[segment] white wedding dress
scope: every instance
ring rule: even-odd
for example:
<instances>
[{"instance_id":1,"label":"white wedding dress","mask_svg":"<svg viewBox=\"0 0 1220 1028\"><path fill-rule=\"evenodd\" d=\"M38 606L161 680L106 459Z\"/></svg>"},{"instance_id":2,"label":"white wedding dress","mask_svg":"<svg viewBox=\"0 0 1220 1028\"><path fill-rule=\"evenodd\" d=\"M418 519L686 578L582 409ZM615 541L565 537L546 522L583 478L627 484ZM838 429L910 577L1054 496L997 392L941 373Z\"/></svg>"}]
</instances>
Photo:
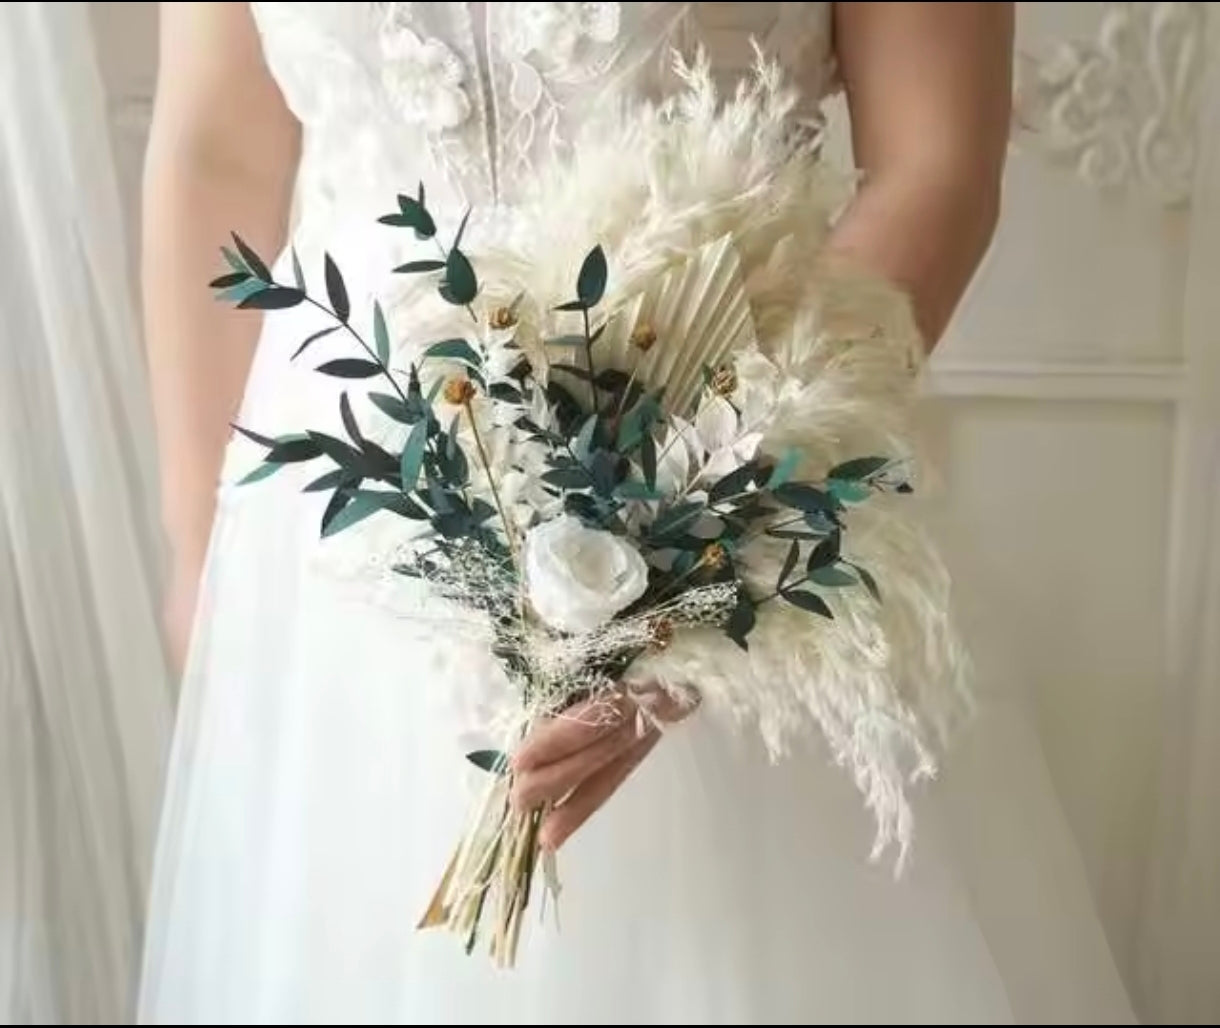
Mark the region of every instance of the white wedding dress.
<instances>
[{"instance_id":1,"label":"white wedding dress","mask_svg":"<svg viewBox=\"0 0 1220 1028\"><path fill-rule=\"evenodd\" d=\"M471 686L486 666L427 620L384 608L345 578L318 538L319 495L302 496L290 471L252 488L230 485L260 454L237 439L230 449L184 688L152 898L140 1016L144 1023L696 1024L1132 1022L1132 1016L1034 739L1004 707L984 708L938 782L918 800L916 845L903 878L868 860L871 824L850 780L811 739L806 751L771 766L758 743L697 716L676 730L561 854L561 925L531 922L515 971L496 972L482 950L466 957L457 936L415 929L463 825L470 802L460 734ZM386 283L404 236L375 224L399 193L425 181L431 208L454 224L471 204L470 240L511 218L514 190L611 96L665 92L672 50L704 46L726 80L752 63L752 39L784 62L814 109L833 83L829 3L264 3L252 4L270 66L307 133L293 238L312 284L320 281L322 247L337 256L359 312ZM268 318L241 420L268 435L332 425L338 386L287 358L315 322L301 309Z\"/></svg>"}]
</instances>

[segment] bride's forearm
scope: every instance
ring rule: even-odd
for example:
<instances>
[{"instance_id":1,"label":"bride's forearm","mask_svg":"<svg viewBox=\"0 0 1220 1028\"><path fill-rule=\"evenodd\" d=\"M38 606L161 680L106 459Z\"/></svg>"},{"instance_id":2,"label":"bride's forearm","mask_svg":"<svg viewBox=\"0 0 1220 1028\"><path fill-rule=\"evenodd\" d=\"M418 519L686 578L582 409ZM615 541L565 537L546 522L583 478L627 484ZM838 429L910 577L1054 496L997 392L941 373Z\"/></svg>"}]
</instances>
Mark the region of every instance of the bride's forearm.
<instances>
[{"instance_id":1,"label":"bride's forearm","mask_svg":"<svg viewBox=\"0 0 1220 1028\"><path fill-rule=\"evenodd\" d=\"M991 182L931 173L897 173L873 179L864 185L836 227L828 249L828 256L865 273L877 275L899 287L910 296L918 325L929 350L937 343L991 241L999 212L999 189Z\"/></svg>"}]
</instances>

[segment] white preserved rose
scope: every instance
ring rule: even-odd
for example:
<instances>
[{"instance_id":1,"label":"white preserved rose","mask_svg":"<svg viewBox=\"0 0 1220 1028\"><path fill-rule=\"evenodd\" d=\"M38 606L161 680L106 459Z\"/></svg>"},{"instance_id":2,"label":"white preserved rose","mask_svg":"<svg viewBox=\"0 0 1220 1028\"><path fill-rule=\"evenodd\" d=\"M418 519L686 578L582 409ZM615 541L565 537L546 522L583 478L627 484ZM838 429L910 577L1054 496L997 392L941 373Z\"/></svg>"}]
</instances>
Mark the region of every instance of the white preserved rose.
<instances>
[{"instance_id":1,"label":"white preserved rose","mask_svg":"<svg viewBox=\"0 0 1220 1028\"><path fill-rule=\"evenodd\" d=\"M628 541L609 532L587 527L575 516L564 515L538 525L528 532L524 544L524 567L526 590L529 602L540 619L552 629L576 634L591 632L643 596L648 584L648 567L641 555Z\"/></svg>"}]
</instances>

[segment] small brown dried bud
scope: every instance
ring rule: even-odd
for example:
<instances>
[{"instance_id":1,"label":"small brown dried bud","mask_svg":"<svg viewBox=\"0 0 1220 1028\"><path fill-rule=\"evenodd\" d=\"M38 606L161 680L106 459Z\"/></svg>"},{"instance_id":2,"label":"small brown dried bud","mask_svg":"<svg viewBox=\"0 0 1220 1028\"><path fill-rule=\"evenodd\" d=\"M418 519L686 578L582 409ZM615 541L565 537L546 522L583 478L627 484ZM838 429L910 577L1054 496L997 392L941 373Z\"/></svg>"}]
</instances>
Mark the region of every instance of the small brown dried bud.
<instances>
[{"instance_id":1,"label":"small brown dried bud","mask_svg":"<svg viewBox=\"0 0 1220 1028\"><path fill-rule=\"evenodd\" d=\"M674 624L667 618L657 618L650 624L651 646L654 651L662 651L670 645L674 636Z\"/></svg>"},{"instance_id":2,"label":"small brown dried bud","mask_svg":"<svg viewBox=\"0 0 1220 1028\"><path fill-rule=\"evenodd\" d=\"M700 561L702 566L712 570L718 570L723 567L727 559L728 554L724 546L719 543L712 543L704 549Z\"/></svg>"},{"instance_id":3,"label":"small brown dried bud","mask_svg":"<svg viewBox=\"0 0 1220 1028\"><path fill-rule=\"evenodd\" d=\"M735 370L730 366L726 365L717 370L713 375L710 384L712 391L722 397L729 397L737 390L738 382Z\"/></svg>"},{"instance_id":4,"label":"small brown dried bud","mask_svg":"<svg viewBox=\"0 0 1220 1028\"><path fill-rule=\"evenodd\" d=\"M467 378L458 376L450 379L445 383L443 395L447 402L456 406L463 406L469 403L476 396L476 391L472 382Z\"/></svg>"},{"instance_id":5,"label":"small brown dried bud","mask_svg":"<svg viewBox=\"0 0 1220 1028\"><path fill-rule=\"evenodd\" d=\"M512 307L508 306L500 306L491 311L489 322L492 329L499 330L504 330L514 327L518 321L516 313Z\"/></svg>"},{"instance_id":6,"label":"small brown dried bud","mask_svg":"<svg viewBox=\"0 0 1220 1028\"><path fill-rule=\"evenodd\" d=\"M647 353L657 342L657 333L651 325L645 323L638 326L632 333L629 339L630 345L643 353Z\"/></svg>"}]
</instances>

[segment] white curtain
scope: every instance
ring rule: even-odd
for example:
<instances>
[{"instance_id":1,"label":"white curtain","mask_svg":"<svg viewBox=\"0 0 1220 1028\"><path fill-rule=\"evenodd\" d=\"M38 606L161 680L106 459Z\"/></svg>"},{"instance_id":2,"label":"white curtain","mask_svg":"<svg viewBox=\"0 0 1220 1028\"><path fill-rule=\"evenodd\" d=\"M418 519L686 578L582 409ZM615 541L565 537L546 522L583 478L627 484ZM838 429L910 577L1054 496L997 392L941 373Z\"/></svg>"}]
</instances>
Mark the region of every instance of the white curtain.
<instances>
[{"instance_id":1,"label":"white curtain","mask_svg":"<svg viewBox=\"0 0 1220 1028\"><path fill-rule=\"evenodd\" d=\"M127 1021L138 962L145 883L171 712L171 692L157 630L157 553L145 387L118 196L87 6L80 3L16 3L0 5L0 1021L7 1023L110 1023Z\"/></svg>"}]
</instances>

